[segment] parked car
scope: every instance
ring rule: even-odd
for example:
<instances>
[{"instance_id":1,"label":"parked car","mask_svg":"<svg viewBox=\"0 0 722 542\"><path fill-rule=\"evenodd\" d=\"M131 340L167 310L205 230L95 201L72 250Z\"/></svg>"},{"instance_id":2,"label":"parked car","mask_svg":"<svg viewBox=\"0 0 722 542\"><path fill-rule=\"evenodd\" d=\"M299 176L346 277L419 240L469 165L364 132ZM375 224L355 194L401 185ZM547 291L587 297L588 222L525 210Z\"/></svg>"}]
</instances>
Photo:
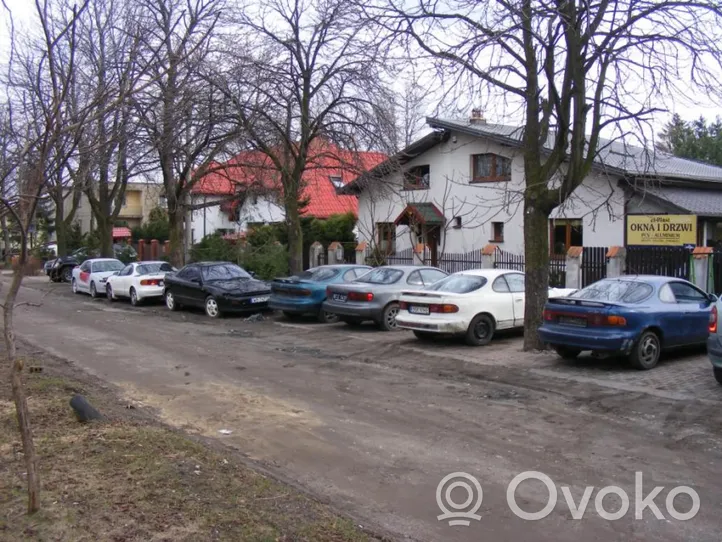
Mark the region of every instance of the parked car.
<instances>
[{"instance_id":1,"label":"parked car","mask_svg":"<svg viewBox=\"0 0 722 542\"><path fill-rule=\"evenodd\" d=\"M525 274L517 271L490 269L479 269L455 273L421 290L403 292L400 299L399 310L396 320L400 328L413 330L418 338L429 338L439 334L454 335L463 335L467 344L477 346L489 344L497 330L523 327L525 303ZM550 295L561 296L573 293L575 289L551 289Z\"/></svg>"},{"instance_id":2,"label":"parked car","mask_svg":"<svg viewBox=\"0 0 722 542\"><path fill-rule=\"evenodd\" d=\"M154 298L158 299L163 297L165 290L165 277L167 273L177 271L169 263L161 261L146 261L142 262L134 262L127 265L116 274L109 277L106 283L106 296L110 302L120 298L127 298L134 307L145 300Z\"/></svg>"},{"instance_id":3,"label":"parked car","mask_svg":"<svg viewBox=\"0 0 722 542\"><path fill-rule=\"evenodd\" d=\"M88 293L94 298L101 294L105 294L105 287L107 279L112 275L125 267L123 263L117 259L101 258L87 259L80 265L72 269L71 285L73 293L79 293L84 292Z\"/></svg>"},{"instance_id":4,"label":"parked car","mask_svg":"<svg viewBox=\"0 0 722 542\"><path fill-rule=\"evenodd\" d=\"M325 265L309 269L296 276L274 279L271 284L271 295L268 306L273 309L282 311L286 317L293 318L305 314L314 314L321 323L332 323L338 320L338 314L325 312L322 305L326 298L326 289L329 284L352 282L372 269L370 266L360 265Z\"/></svg>"},{"instance_id":5,"label":"parked car","mask_svg":"<svg viewBox=\"0 0 722 542\"><path fill-rule=\"evenodd\" d=\"M164 294L167 308L174 311L186 306L203 307L208 317L217 318L226 313L259 311L267 308L271 292L269 285L263 281L255 279L252 275L237 265L226 262L203 262L186 265L179 272L166 274Z\"/></svg>"},{"instance_id":6,"label":"parked car","mask_svg":"<svg viewBox=\"0 0 722 542\"><path fill-rule=\"evenodd\" d=\"M393 265L378 267L350 283L328 285L326 299L322 306L326 312L338 315L339 319L349 324L354 325L371 320L382 330L391 331L397 328L396 317L399 310L399 299L403 290L413 287L422 287L430 285L447 276L446 272L433 267Z\"/></svg>"},{"instance_id":7,"label":"parked car","mask_svg":"<svg viewBox=\"0 0 722 542\"><path fill-rule=\"evenodd\" d=\"M562 358L572 359L585 350L625 355L636 369L650 369L656 366L663 349L692 345L703 344L708 340L710 317L717 296L706 293L687 281L677 278L654 276L625 276L601 280L563 299L550 299L544 310L544 321L539 330L542 339L554 348Z\"/></svg>"},{"instance_id":8,"label":"parked car","mask_svg":"<svg viewBox=\"0 0 722 542\"><path fill-rule=\"evenodd\" d=\"M713 367L713 374L718 383L722 385L722 336L719 327L719 316L722 309L722 302L716 301L711 310L708 329L709 335L707 342L707 349L708 355Z\"/></svg>"},{"instance_id":9,"label":"parked car","mask_svg":"<svg viewBox=\"0 0 722 542\"><path fill-rule=\"evenodd\" d=\"M45 264L44 269L52 282L71 282L72 278L72 270L90 258L98 258L100 254L99 250L86 247L81 247L76 249L66 256L57 258ZM128 262L130 260L137 258L137 253L131 245L114 244L113 248L115 259Z\"/></svg>"}]
</instances>

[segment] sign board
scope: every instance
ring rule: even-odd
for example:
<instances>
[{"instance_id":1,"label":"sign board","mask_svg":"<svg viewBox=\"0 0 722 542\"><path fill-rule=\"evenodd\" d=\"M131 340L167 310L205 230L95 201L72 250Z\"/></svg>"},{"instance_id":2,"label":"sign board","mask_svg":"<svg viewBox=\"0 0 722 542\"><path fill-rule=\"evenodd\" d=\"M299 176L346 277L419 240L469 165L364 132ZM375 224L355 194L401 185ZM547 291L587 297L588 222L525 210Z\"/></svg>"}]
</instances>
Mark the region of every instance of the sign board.
<instances>
[{"instance_id":1,"label":"sign board","mask_svg":"<svg viewBox=\"0 0 722 542\"><path fill-rule=\"evenodd\" d=\"M670 246L697 245L697 217L693 215L627 215L626 222L626 245L656 246Z\"/></svg>"}]
</instances>

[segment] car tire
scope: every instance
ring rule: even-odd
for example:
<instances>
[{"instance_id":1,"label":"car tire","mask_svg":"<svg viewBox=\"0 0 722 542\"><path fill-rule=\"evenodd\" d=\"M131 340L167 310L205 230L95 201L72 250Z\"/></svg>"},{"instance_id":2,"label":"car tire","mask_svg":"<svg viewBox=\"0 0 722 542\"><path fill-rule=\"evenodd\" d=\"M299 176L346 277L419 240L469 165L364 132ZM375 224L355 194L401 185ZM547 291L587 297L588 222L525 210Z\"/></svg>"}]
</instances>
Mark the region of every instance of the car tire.
<instances>
[{"instance_id":1,"label":"car tire","mask_svg":"<svg viewBox=\"0 0 722 542\"><path fill-rule=\"evenodd\" d=\"M337 323L339 320L339 316L336 314L328 312L321 308L317 314L317 319L320 323L329 324Z\"/></svg>"},{"instance_id":2,"label":"car tire","mask_svg":"<svg viewBox=\"0 0 722 542\"><path fill-rule=\"evenodd\" d=\"M74 278L72 279L71 280L71 284L72 292L76 294L78 294L80 293L78 287L77 282Z\"/></svg>"},{"instance_id":3,"label":"car tire","mask_svg":"<svg viewBox=\"0 0 722 542\"><path fill-rule=\"evenodd\" d=\"M96 288L94 281L92 281L90 285L89 291L90 293L91 298L97 298L98 296Z\"/></svg>"},{"instance_id":4,"label":"car tire","mask_svg":"<svg viewBox=\"0 0 722 542\"><path fill-rule=\"evenodd\" d=\"M106 293L107 301L111 303L115 301L114 295L112 290L112 286L109 284L107 285L106 286Z\"/></svg>"},{"instance_id":5,"label":"car tire","mask_svg":"<svg viewBox=\"0 0 722 542\"><path fill-rule=\"evenodd\" d=\"M714 367L713 366L713 370L714 376L718 383L722 385L722 368Z\"/></svg>"},{"instance_id":6,"label":"car tire","mask_svg":"<svg viewBox=\"0 0 722 542\"><path fill-rule=\"evenodd\" d=\"M72 280L72 268L68 266L67 266L60 271L60 280L66 282L71 282Z\"/></svg>"},{"instance_id":7,"label":"car tire","mask_svg":"<svg viewBox=\"0 0 722 542\"><path fill-rule=\"evenodd\" d=\"M286 311L283 311L283 314L286 319L291 320L297 320L302 316L297 313L290 312Z\"/></svg>"},{"instance_id":8,"label":"car tire","mask_svg":"<svg viewBox=\"0 0 722 542\"><path fill-rule=\"evenodd\" d=\"M465 343L471 346L484 346L490 343L494 335L495 329L495 323L493 318L487 314L481 314L474 317L469 326L465 335Z\"/></svg>"},{"instance_id":9,"label":"car tire","mask_svg":"<svg viewBox=\"0 0 722 542\"><path fill-rule=\"evenodd\" d=\"M396 331L398 328L396 322L396 317L399 311L399 304L395 302L391 302L383 309L381 320L377 323L379 328L384 331Z\"/></svg>"},{"instance_id":10,"label":"car tire","mask_svg":"<svg viewBox=\"0 0 722 542\"><path fill-rule=\"evenodd\" d=\"M639 370L648 370L654 368L657 364L659 360L661 352L661 343L658 335L652 331L644 331L636 342L630 355L629 360L633 367Z\"/></svg>"},{"instance_id":11,"label":"car tire","mask_svg":"<svg viewBox=\"0 0 722 542\"><path fill-rule=\"evenodd\" d=\"M435 338L435 334L430 332L416 330L412 330L417 339L424 341L431 341Z\"/></svg>"},{"instance_id":12,"label":"car tire","mask_svg":"<svg viewBox=\"0 0 722 542\"><path fill-rule=\"evenodd\" d=\"M346 324L354 327L362 325L363 321L362 319L351 317L341 317L340 320L344 322Z\"/></svg>"},{"instance_id":13,"label":"car tire","mask_svg":"<svg viewBox=\"0 0 722 542\"><path fill-rule=\"evenodd\" d=\"M132 287L131 287L129 292L130 296L130 302L132 306L137 306L141 304L141 300L138 299L136 290Z\"/></svg>"},{"instance_id":14,"label":"car tire","mask_svg":"<svg viewBox=\"0 0 722 542\"><path fill-rule=\"evenodd\" d=\"M573 360L577 358L581 352L581 349L567 347L565 346L555 346L554 349L560 358L567 360Z\"/></svg>"},{"instance_id":15,"label":"car tire","mask_svg":"<svg viewBox=\"0 0 722 542\"><path fill-rule=\"evenodd\" d=\"M166 307L171 311L178 311L180 307L171 291L166 289L165 295L165 299Z\"/></svg>"},{"instance_id":16,"label":"car tire","mask_svg":"<svg viewBox=\"0 0 722 542\"><path fill-rule=\"evenodd\" d=\"M205 301L204 304L206 315L212 318L221 318L222 314L217 301L213 296L208 296Z\"/></svg>"}]
</instances>

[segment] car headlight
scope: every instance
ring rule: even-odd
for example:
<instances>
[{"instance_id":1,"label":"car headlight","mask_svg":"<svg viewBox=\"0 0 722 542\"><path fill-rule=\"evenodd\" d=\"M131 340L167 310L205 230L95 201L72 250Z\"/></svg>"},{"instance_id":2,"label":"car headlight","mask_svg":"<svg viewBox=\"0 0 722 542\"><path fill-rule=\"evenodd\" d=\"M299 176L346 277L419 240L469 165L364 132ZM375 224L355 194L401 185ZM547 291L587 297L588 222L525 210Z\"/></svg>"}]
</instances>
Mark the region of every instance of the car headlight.
<instances>
[{"instance_id":1,"label":"car headlight","mask_svg":"<svg viewBox=\"0 0 722 542\"><path fill-rule=\"evenodd\" d=\"M53 265L54 268L56 268L60 267L61 263L60 261L56 261Z\"/></svg>"},{"instance_id":2,"label":"car headlight","mask_svg":"<svg viewBox=\"0 0 722 542\"><path fill-rule=\"evenodd\" d=\"M100 281L102 283L106 282L107 280L107 278L101 278Z\"/></svg>"}]
</instances>

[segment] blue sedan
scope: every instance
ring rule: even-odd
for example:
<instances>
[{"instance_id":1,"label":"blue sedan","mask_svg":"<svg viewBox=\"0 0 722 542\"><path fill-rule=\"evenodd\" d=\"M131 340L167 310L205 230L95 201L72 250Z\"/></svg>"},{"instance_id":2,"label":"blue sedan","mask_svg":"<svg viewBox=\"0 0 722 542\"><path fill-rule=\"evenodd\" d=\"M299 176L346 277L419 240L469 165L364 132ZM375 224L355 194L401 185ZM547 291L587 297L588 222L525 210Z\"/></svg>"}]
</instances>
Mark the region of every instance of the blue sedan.
<instances>
[{"instance_id":1,"label":"blue sedan","mask_svg":"<svg viewBox=\"0 0 722 542\"><path fill-rule=\"evenodd\" d=\"M572 359L585 350L626 355L636 369L650 369L656 366L662 350L682 346L703 344L707 341L711 310L716 298L684 280L668 277L636 275L601 280L565 298L550 299L545 306L542 325L539 330L542 340L554 348L562 358Z\"/></svg>"},{"instance_id":2,"label":"blue sedan","mask_svg":"<svg viewBox=\"0 0 722 542\"><path fill-rule=\"evenodd\" d=\"M309 269L296 276L274 279L271 284L271 295L268 306L273 309L282 311L285 316L290 319L310 313L315 315L321 323L332 323L338 321L338 315L328 313L322 309L322 305L326 298L326 287L331 284L351 282L365 274L373 268L368 266L344 264L345 265L327 265Z\"/></svg>"}]
</instances>

